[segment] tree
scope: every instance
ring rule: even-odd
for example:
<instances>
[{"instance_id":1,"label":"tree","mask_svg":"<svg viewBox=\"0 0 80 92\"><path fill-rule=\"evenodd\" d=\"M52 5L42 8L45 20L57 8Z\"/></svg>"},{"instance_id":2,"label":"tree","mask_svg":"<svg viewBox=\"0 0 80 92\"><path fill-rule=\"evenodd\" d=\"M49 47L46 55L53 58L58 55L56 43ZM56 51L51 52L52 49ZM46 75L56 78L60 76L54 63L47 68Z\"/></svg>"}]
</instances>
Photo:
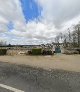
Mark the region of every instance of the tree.
<instances>
[{"instance_id":1,"label":"tree","mask_svg":"<svg viewBox=\"0 0 80 92\"><path fill-rule=\"evenodd\" d=\"M75 34L77 38L77 43L79 48L80 46L80 23L76 25L75 28Z\"/></svg>"}]
</instances>

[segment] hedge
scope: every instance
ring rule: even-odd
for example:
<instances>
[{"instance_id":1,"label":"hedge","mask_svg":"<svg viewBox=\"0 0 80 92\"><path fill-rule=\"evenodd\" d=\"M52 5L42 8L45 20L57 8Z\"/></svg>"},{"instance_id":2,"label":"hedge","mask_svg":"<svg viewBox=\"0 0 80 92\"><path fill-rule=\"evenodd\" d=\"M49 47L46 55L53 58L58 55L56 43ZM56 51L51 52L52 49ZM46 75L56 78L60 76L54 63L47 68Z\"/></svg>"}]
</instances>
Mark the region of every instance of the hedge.
<instances>
[{"instance_id":1,"label":"hedge","mask_svg":"<svg viewBox=\"0 0 80 92\"><path fill-rule=\"evenodd\" d=\"M42 49L40 48L36 48L32 49L32 55L41 55Z\"/></svg>"},{"instance_id":2,"label":"hedge","mask_svg":"<svg viewBox=\"0 0 80 92\"><path fill-rule=\"evenodd\" d=\"M0 55L6 55L7 49L0 49Z\"/></svg>"}]
</instances>

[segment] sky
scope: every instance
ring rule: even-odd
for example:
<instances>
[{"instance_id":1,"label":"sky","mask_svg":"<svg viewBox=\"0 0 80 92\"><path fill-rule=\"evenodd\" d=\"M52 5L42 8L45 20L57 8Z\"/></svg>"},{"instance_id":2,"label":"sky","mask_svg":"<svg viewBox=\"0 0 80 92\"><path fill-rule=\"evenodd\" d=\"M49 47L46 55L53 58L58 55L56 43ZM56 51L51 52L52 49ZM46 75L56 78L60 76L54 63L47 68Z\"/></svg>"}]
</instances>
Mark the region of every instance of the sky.
<instances>
[{"instance_id":1,"label":"sky","mask_svg":"<svg viewBox=\"0 0 80 92\"><path fill-rule=\"evenodd\" d=\"M31 45L34 44L44 44L54 42L54 39L59 32L63 32L66 33L68 28L72 27L71 26L76 24L79 23L80 19L80 0L0 0L0 41L7 41L7 43L16 44L16 45L19 44Z\"/></svg>"}]
</instances>

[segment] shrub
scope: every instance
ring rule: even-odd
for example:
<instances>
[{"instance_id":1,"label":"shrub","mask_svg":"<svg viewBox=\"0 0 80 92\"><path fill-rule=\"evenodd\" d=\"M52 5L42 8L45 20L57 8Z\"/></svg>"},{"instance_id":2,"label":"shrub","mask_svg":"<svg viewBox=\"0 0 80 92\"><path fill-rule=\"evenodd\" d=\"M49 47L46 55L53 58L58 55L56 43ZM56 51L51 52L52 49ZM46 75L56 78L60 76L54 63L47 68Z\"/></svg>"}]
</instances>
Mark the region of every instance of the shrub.
<instances>
[{"instance_id":1,"label":"shrub","mask_svg":"<svg viewBox=\"0 0 80 92\"><path fill-rule=\"evenodd\" d=\"M41 55L42 49L40 48L36 48L32 49L32 55Z\"/></svg>"},{"instance_id":2,"label":"shrub","mask_svg":"<svg viewBox=\"0 0 80 92\"><path fill-rule=\"evenodd\" d=\"M0 55L6 55L7 51L7 49L0 49Z\"/></svg>"},{"instance_id":3,"label":"shrub","mask_svg":"<svg viewBox=\"0 0 80 92\"><path fill-rule=\"evenodd\" d=\"M80 55L80 49L76 49L79 53Z\"/></svg>"},{"instance_id":4,"label":"shrub","mask_svg":"<svg viewBox=\"0 0 80 92\"><path fill-rule=\"evenodd\" d=\"M43 53L41 54L46 55L53 55L54 53L53 54L51 50L43 50Z\"/></svg>"},{"instance_id":5,"label":"shrub","mask_svg":"<svg viewBox=\"0 0 80 92\"><path fill-rule=\"evenodd\" d=\"M31 55L32 53L32 51L28 51L28 54Z\"/></svg>"}]
</instances>

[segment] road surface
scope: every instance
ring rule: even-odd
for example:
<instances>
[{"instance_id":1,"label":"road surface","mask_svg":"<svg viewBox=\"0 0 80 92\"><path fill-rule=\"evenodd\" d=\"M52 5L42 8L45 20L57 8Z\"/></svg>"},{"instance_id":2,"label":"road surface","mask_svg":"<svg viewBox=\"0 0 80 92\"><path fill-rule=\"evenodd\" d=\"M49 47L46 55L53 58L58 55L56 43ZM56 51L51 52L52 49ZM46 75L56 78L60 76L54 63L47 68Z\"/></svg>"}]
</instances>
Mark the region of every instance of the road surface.
<instances>
[{"instance_id":1,"label":"road surface","mask_svg":"<svg viewBox=\"0 0 80 92\"><path fill-rule=\"evenodd\" d=\"M29 66L19 65L7 63L0 62L0 84L3 84L2 87L0 85L0 92L14 92L16 91L11 91L5 88L4 89L4 85L8 86L9 87L16 88L14 89L22 90L24 92L80 92L80 73L78 72L70 72L62 70L52 70L50 71L39 68L33 68Z\"/></svg>"}]
</instances>

